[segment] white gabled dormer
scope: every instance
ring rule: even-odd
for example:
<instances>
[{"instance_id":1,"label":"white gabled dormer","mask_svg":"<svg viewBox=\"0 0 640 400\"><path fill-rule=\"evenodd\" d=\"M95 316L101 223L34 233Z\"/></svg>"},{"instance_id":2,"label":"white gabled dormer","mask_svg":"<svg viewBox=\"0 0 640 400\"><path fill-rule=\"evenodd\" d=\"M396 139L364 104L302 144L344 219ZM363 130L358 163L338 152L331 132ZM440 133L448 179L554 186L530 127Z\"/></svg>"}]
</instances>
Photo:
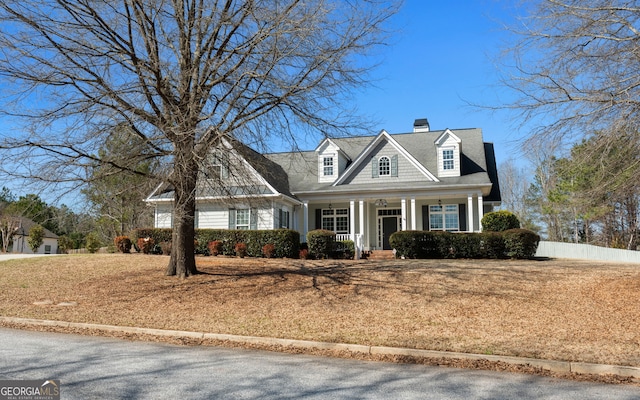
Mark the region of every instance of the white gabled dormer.
<instances>
[{"instance_id":1,"label":"white gabled dormer","mask_svg":"<svg viewBox=\"0 0 640 400\"><path fill-rule=\"evenodd\" d=\"M451 130L447 129L435 140L435 144L437 152L438 174L439 177L457 177L461 175L461 164L460 160L461 148L461 141Z\"/></svg>"},{"instance_id":2,"label":"white gabled dormer","mask_svg":"<svg viewBox=\"0 0 640 400\"><path fill-rule=\"evenodd\" d=\"M325 183L334 183L340 176L341 172L345 170L347 164L349 159L332 140L327 138L315 150L318 156L318 182Z\"/></svg>"}]
</instances>

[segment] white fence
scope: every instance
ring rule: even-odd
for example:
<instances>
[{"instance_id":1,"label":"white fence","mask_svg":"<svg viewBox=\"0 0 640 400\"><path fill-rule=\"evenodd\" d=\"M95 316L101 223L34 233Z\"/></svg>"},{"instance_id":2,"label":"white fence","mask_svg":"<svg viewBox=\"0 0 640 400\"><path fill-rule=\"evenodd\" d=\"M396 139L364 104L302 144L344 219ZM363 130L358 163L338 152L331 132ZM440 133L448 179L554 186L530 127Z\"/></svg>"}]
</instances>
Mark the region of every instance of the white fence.
<instances>
[{"instance_id":1,"label":"white fence","mask_svg":"<svg viewBox=\"0 0 640 400\"><path fill-rule=\"evenodd\" d=\"M566 243L556 242L540 241L535 257L565 258L582 259L608 261L615 261L636 263L640 263L640 251L624 250L618 249L606 248L585 244Z\"/></svg>"}]
</instances>

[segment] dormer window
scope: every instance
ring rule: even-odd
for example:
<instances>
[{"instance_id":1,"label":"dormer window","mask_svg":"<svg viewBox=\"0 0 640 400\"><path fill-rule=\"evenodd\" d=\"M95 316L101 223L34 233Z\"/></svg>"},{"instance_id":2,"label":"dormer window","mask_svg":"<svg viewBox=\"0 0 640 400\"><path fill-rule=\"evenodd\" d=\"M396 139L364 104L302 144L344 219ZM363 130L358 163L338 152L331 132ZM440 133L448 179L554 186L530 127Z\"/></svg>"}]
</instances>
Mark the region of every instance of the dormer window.
<instances>
[{"instance_id":1,"label":"dormer window","mask_svg":"<svg viewBox=\"0 0 640 400\"><path fill-rule=\"evenodd\" d=\"M227 155L224 151L217 150L212 153L208 159L207 158L201 167L200 172L204 175L206 179L215 179L228 178L229 174L229 160Z\"/></svg>"},{"instance_id":2,"label":"dormer window","mask_svg":"<svg viewBox=\"0 0 640 400\"><path fill-rule=\"evenodd\" d=\"M332 157L324 157L323 160L323 175L326 176L333 176L334 174L334 158Z\"/></svg>"},{"instance_id":3,"label":"dormer window","mask_svg":"<svg viewBox=\"0 0 640 400\"><path fill-rule=\"evenodd\" d=\"M319 183L334 183L345 169L349 161L351 161L335 142L331 139L327 138L318 147L315 151L317 155L317 175Z\"/></svg>"},{"instance_id":4,"label":"dormer window","mask_svg":"<svg viewBox=\"0 0 640 400\"><path fill-rule=\"evenodd\" d=\"M461 141L459 137L455 135L452 131L448 129L436 139L435 144L437 149L438 167L438 177L456 177L461 176Z\"/></svg>"},{"instance_id":5,"label":"dormer window","mask_svg":"<svg viewBox=\"0 0 640 400\"><path fill-rule=\"evenodd\" d=\"M442 154L442 160L443 164L442 166L443 170L453 170L454 168L454 149L443 149Z\"/></svg>"}]
</instances>

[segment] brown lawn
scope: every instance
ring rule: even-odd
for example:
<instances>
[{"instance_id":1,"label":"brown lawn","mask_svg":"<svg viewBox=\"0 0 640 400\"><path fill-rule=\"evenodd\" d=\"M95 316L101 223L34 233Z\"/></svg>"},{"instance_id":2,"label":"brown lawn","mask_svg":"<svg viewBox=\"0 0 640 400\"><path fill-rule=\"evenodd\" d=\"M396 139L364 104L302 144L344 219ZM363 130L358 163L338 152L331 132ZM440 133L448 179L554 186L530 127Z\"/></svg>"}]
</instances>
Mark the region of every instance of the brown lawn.
<instances>
[{"instance_id":1,"label":"brown lawn","mask_svg":"<svg viewBox=\"0 0 640 400\"><path fill-rule=\"evenodd\" d=\"M168 257L114 254L110 255L81 255L8 261L0 263L0 315L41 319L245 335L404 347L636 366L640 363L640 265L564 260L536 261L417 260L377 261L316 261L198 257L198 267L203 274L183 280L163 275ZM62 306L63 301L77 305Z\"/></svg>"}]
</instances>

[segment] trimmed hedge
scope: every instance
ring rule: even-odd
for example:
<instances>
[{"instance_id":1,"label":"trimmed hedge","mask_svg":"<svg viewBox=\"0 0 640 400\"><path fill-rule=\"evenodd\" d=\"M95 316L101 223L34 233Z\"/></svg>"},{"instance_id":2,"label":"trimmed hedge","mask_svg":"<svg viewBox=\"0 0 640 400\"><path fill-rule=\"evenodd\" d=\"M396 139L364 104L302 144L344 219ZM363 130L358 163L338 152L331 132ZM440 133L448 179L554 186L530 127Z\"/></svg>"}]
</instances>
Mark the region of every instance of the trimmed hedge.
<instances>
[{"instance_id":1,"label":"trimmed hedge","mask_svg":"<svg viewBox=\"0 0 640 400\"><path fill-rule=\"evenodd\" d=\"M507 255L512 258L530 258L534 256L536 252L540 240L540 236L530 230L522 229L512 229L503 232L503 236Z\"/></svg>"},{"instance_id":2,"label":"trimmed hedge","mask_svg":"<svg viewBox=\"0 0 640 400\"><path fill-rule=\"evenodd\" d=\"M536 233L523 229L514 229L503 232L459 233L424 231L398 231L391 235L390 240L391 246L396 249L398 256L417 259L469 258L473 259L486 258L496 259L501 258L531 258L535 255L540 238Z\"/></svg>"},{"instance_id":3,"label":"trimmed hedge","mask_svg":"<svg viewBox=\"0 0 640 400\"><path fill-rule=\"evenodd\" d=\"M334 251L336 234L328 230L318 229L307 232L307 242L310 255L314 258L325 259L330 257Z\"/></svg>"},{"instance_id":4,"label":"trimmed hedge","mask_svg":"<svg viewBox=\"0 0 640 400\"><path fill-rule=\"evenodd\" d=\"M196 253L207 255L209 254L208 244L214 241L218 241L222 242L222 255L235 255L235 245L238 243L245 243L247 247L247 256L252 257L263 257L262 248L267 244L272 244L276 247L273 257L280 258L296 258L299 256L300 242L300 234L296 231L288 229L264 230L238 230L216 229L195 229ZM149 237L153 239L155 243L171 242L172 238L172 229L165 229L152 228L148 229L139 229L134 232L137 238L144 238Z\"/></svg>"}]
</instances>

